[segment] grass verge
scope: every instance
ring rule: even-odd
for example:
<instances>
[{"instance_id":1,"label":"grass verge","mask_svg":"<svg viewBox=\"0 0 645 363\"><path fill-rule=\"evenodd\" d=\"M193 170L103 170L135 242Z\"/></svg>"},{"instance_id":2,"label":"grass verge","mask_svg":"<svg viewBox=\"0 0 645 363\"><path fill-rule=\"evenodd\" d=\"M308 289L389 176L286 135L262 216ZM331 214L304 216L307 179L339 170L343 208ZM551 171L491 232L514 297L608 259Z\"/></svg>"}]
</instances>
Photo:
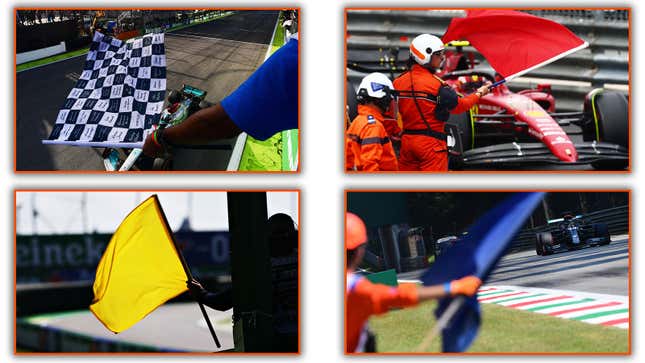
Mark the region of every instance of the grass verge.
<instances>
[{"instance_id":1,"label":"grass verge","mask_svg":"<svg viewBox=\"0 0 645 363\"><path fill-rule=\"evenodd\" d=\"M284 39L285 33L284 35L284 30L281 25L279 21L276 26L275 33L272 44L272 48L271 53L273 53L274 52L284 44Z\"/></svg>"},{"instance_id":2,"label":"grass verge","mask_svg":"<svg viewBox=\"0 0 645 363\"><path fill-rule=\"evenodd\" d=\"M53 56L32 61L20 64L16 66L16 71L19 72L24 70L33 68L58 61L67 59L82 55L89 51L89 46L75 51L58 54Z\"/></svg>"},{"instance_id":3,"label":"grass verge","mask_svg":"<svg viewBox=\"0 0 645 363\"><path fill-rule=\"evenodd\" d=\"M515 353L628 353L628 330L567 320L490 304L482 304L482 323L479 334L467 353L498 353L502 352ZM423 339L435 321L434 316L435 302L429 302L418 307L393 311L388 314L370 319L370 326L377 336L377 348L379 352L413 352ZM440 336L432 342L429 352L440 352Z\"/></svg>"}]
</instances>

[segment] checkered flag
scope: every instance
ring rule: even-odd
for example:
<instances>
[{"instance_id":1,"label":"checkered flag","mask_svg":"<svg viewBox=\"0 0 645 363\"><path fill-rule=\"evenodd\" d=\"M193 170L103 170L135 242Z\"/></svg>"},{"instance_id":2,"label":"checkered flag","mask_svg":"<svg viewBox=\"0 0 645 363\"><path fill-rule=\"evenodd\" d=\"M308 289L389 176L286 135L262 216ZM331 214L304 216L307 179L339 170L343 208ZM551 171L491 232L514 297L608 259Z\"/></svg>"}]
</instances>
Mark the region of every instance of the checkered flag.
<instances>
[{"instance_id":1,"label":"checkered flag","mask_svg":"<svg viewBox=\"0 0 645 363\"><path fill-rule=\"evenodd\" d=\"M51 134L44 144L64 144L77 146L141 148L153 125L158 123L163 109L166 87L166 63L163 33L149 34L124 41L96 32L93 39L81 76L60 110Z\"/></svg>"}]
</instances>

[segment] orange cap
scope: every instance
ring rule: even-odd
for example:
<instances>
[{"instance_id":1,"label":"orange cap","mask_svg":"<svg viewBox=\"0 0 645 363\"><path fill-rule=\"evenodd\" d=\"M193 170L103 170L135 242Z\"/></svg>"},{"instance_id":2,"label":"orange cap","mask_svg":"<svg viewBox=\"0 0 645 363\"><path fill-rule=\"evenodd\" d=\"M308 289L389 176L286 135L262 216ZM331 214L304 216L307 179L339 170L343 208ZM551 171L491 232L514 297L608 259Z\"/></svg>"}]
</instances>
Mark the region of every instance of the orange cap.
<instances>
[{"instance_id":1,"label":"orange cap","mask_svg":"<svg viewBox=\"0 0 645 363\"><path fill-rule=\"evenodd\" d=\"M367 243L367 234L366 227L364 223L361 218L354 214L347 212L346 215L346 249L351 250L355 249L363 244Z\"/></svg>"}]
</instances>

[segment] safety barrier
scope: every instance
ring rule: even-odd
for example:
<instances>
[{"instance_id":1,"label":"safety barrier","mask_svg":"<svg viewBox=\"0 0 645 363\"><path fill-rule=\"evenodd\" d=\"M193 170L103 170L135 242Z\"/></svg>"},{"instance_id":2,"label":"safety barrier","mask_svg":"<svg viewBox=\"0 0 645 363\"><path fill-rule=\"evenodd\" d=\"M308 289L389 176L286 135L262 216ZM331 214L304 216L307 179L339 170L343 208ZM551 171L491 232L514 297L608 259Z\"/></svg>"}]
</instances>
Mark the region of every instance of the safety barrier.
<instances>
[{"instance_id":1,"label":"safety barrier","mask_svg":"<svg viewBox=\"0 0 645 363\"><path fill-rule=\"evenodd\" d=\"M64 41L57 45L16 54L16 65L51 56L62 53L66 52L66 45Z\"/></svg>"},{"instance_id":2,"label":"safety barrier","mask_svg":"<svg viewBox=\"0 0 645 363\"><path fill-rule=\"evenodd\" d=\"M34 35L27 36L29 32L38 34L43 33L56 33L47 35L40 38L49 39L54 37L64 39L59 45L53 46L49 46L18 53L16 56L16 64L20 64L58 54L88 46L91 41L91 37L87 36L83 37L74 37L65 27L70 21L47 24L42 24L37 27L19 28L17 37L19 45L17 48L22 49L27 47L31 44L39 44L45 41L41 40L33 40ZM126 31L116 34L116 38L123 40L138 36L141 33L146 34L154 32L171 31L181 28L209 21L235 13L235 11L210 11L187 15L185 22L178 23L174 23L168 18L159 25L154 27L148 26L140 30L139 29ZM63 33L66 29L68 33Z\"/></svg>"},{"instance_id":3,"label":"safety barrier","mask_svg":"<svg viewBox=\"0 0 645 363\"><path fill-rule=\"evenodd\" d=\"M67 20L34 25L24 26L17 24L15 31L16 41L16 53L21 53L40 49L58 45L62 42L66 42L71 39L78 37L77 23L68 19ZM69 44L67 44L67 50L74 50L69 48Z\"/></svg>"},{"instance_id":4,"label":"safety barrier","mask_svg":"<svg viewBox=\"0 0 645 363\"><path fill-rule=\"evenodd\" d=\"M142 32L145 34L164 31L169 32L187 27L191 25L195 25L234 14L237 11L228 11L224 12L220 11L211 11L187 16L180 22L173 22L175 18L161 19L154 23L147 23Z\"/></svg>"},{"instance_id":5,"label":"safety barrier","mask_svg":"<svg viewBox=\"0 0 645 363\"><path fill-rule=\"evenodd\" d=\"M590 223L606 223L611 235L615 235L624 234L629 232L629 206L622 206L598 211L583 215ZM536 228L527 228L519 232L511 245L510 251L516 251L529 250L535 248L535 234L542 232L553 232L558 228L558 224L541 226Z\"/></svg>"},{"instance_id":6,"label":"safety barrier","mask_svg":"<svg viewBox=\"0 0 645 363\"><path fill-rule=\"evenodd\" d=\"M527 74L526 78L509 83L510 88L515 91L551 81L554 95L557 101L556 107L561 111L582 111L582 101L585 94L594 88L608 86L626 93L629 80L629 13L625 10L538 10L530 12L535 15L551 19L564 25L590 44L590 47ZM464 12L457 10L415 11L365 10L352 10L347 12L347 61L372 59L377 65L382 57L384 61L393 56L397 60L399 65L403 65L408 56L407 49L412 38L421 33L429 33L441 36L445 31L453 17L464 17ZM465 47L464 51L473 51L482 68L490 68L473 47ZM364 74L348 70L348 79L355 84ZM399 52L393 55L387 53L392 49Z\"/></svg>"},{"instance_id":7,"label":"safety barrier","mask_svg":"<svg viewBox=\"0 0 645 363\"><path fill-rule=\"evenodd\" d=\"M439 254L439 251L435 252L433 247L426 254L425 247L419 255L404 250L403 246L409 243L409 237L407 231L401 231L398 236L397 251L397 264L388 263L386 258L367 250L364 259L372 270L379 271L389 268L395 268L400 272L405 272L419 270L425 268L429 265L428 257ZM613 208L601 210L583 215L584 219L590 223L603 223L607 224L610 235L619 235L629 233L629 206L621 206ZM556 231L558 227L558 223L541 226L533 228L526 228L520 231L512 242L508 252L516 252L526 250L530 250L535 248L535 237L537 233L544 232L552 232ZM385 233L379 238L389 237L389 234ZM436 247L436 242L431 243Z\"/></svg>"}]
</instances>

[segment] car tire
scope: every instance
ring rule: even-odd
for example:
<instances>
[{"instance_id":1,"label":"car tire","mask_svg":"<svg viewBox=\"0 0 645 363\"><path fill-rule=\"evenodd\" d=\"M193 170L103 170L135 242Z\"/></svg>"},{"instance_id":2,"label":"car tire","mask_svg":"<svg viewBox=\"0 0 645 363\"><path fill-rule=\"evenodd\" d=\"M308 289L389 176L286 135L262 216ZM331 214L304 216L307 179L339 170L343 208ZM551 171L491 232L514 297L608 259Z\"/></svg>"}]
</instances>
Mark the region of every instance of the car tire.
<instances>
[{"instance_id":1,"label":"car tire","mask_svg":"<svg viewBox=\"0 0 645 363\"><path fill-rule=\"evenodd\" d=\"M465 167L463 160L463 153L468 150L472 149L472 143L473 139L472 134L472 126L470 112L466 112L459 114L450 114L450 117L446 124L445 131L448 134L458 133L459 134L454 136L460 139L452 149L461 155L457 155L449 154L449 170L461 170ZM457 131L454 130L456 127Z\"/></svg>"},{"instance_id":2,"label":"car tire","mask_svg":"<svg viewBox=\"0 0 645 363\"><path fill-rule=\"evenodd\" d=\"M471 119L470 112L465 112L458 114L450 114L450 119L446 122L449 124L456 125L459 130L459 134L461 139L463 151L469 150L473 148L472 125Z\"/></svg>"},{"instance_id":3,"label":"car tire","mask_svg":"<svg viewBox=\"0 0 645 363\"><path fill-rule=\"evenodd\" d=\"M180 91L172 89L169 93L167 99L170 104L181 102L182 99L182 95Z\"/></svg>"},{"instance_id":4,"label":"car tire","mask_svg":"<svg viewBox=\"0 0 645 363\"><path fill-rule=\"evenodd\" d=\"M536 251L539 255L544 256L552 254L554 252L547 246L551 246L553 241L553 235L549 232L542 232L536 234Z\"/></svg>"},{"instance_id":5,"label":"car tire","mask_svg":"<svg viewBox=\"0 0 645 363\"><path fill-rule=\"evenodd\" d=\"M155 158L152 165L152 170L172 170L172 164L173 166L172 158Z\"/></svg>"},{"instance_id":6,"label":"car tire","mask_svg":"<svg viewBox=\"0 0 645 363\"><path fill-rule=\"evenodd\" d=\"M629 104L627 96L618 92L600 92L593 100L595 108L597 120L597 141L612 143L617 144L629 149ZM622 160L618 161L610 160L605 160L592 163L593 168L604 170L620 170L624 169L628 166L627 161Z\"/></svg>"},{"instance_id":7,"label":"car tire","mask_svg":"<svg viewBox=\"0 0 645 363\"><path fill-rule=\"evenodd\" d=\"M354 120L354 119L358 114L357 108L358 104L356 97L356 91L359 85L348 80L346 87L346 93L347 111L350 122Z\"/></svg>"},{"instance_id":8,"label":"car tire","mask_svg":"<svg viewBox=\"0 0 645 363\"><path fill-rule=\"evenodd\" d=\"M594 225L594 237L600 237L604 239L602 243L598 244L601 245L606 245L610 244L611 240L610 234L608 229L608 225L605 223L597 223L595 224Z\"/></svg>"}]
</instances>

